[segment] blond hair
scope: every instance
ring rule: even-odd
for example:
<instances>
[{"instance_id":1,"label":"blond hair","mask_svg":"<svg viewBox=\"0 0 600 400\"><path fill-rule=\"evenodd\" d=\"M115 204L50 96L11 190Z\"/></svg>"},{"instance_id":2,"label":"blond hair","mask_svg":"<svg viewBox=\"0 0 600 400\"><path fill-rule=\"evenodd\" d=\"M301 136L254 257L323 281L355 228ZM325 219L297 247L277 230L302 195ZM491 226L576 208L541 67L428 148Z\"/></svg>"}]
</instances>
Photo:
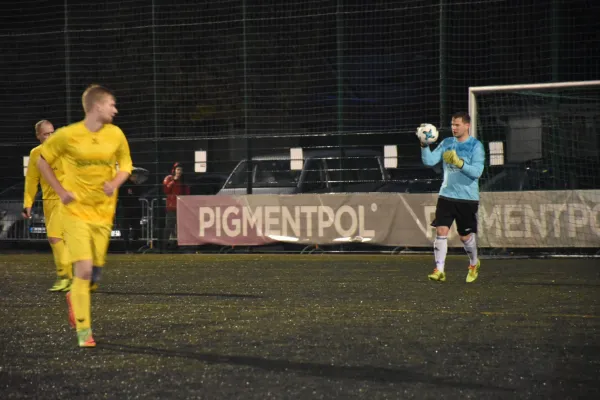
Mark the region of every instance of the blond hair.
<instances>
[{"instance_id":1,"label":"blond hair","mask_svg":"<svg viewBox=\"0 0 600 400\"><path fill-rule=\"evenodd\" d=\"M36 136L38 136L41 132L41 127L45 124L51 124L51 122L45 119L39 121L35 124L35 128Z\"/></svg>"},{"instance_id":2,"label":"blond hair","mask_svg":"<svg viewBox=\"0 0 600 400\"><path fill-rule=\"evenodd\" d=\"M82 103L84 111L87 113L92 109L93 105L104 100L108 96L114 98L114 94L107 88L97 84L92 84L86 88L82 96Z\"/></svg>"}]
</instances>

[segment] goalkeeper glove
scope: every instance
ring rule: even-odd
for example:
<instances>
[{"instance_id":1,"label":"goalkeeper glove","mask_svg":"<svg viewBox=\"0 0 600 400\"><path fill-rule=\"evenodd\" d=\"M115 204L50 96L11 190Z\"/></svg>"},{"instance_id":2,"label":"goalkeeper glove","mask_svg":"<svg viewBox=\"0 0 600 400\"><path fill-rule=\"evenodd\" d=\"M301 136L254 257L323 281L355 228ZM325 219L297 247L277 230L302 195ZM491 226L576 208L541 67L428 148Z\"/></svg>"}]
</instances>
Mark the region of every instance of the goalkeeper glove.
<instances>
[{"instance_id":1,"label":"goalkeeper glove","mask_svg":"<svg viewBox=\"0 0 600 400\"><path fill-rule=\"evenodd\" d=\"M449 150L443 153L443 160L448 164L454 165L459 168L463 168L464 162L457 154L455 150Z\"/></svg>"}]
</instances>

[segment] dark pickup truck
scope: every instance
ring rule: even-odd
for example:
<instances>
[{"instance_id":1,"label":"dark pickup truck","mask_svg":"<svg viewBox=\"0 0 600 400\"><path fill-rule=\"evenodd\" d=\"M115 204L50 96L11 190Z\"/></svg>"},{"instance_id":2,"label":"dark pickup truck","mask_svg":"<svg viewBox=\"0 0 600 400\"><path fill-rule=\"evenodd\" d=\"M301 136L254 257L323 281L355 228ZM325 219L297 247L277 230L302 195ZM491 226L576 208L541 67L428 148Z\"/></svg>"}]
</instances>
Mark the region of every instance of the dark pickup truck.
<instances>
[{"instance_id":1,"label":"dark pickup truck","mask_svg":"<svg viewBox=\"0 0 600 400\"><path fill-rule=\"evenodd\" d=\"M426 167L419 163L402 165L390 171L384 167L383 155L375 150L359 149L349 149L342 152L336 149L331 150L317 150L303 152L303 168L299 170L290 170L290 154L281 154L253 157L251 170L253 194L282 194L327 193L404 192L415 193L438 192L441 180L440 172ZM223 195L246 195L248 174L248 161L242 159L234 169L218 194Z\"/></svg>"}]
</instances>

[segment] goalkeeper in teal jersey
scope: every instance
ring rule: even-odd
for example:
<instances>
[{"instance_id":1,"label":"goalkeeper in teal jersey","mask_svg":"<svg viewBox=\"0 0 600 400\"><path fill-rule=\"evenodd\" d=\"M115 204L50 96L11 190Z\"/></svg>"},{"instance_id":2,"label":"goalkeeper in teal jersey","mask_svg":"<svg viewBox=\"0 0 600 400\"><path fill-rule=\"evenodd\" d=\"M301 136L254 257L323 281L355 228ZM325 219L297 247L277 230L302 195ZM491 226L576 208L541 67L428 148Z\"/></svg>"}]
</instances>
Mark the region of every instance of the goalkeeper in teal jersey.
<instances>
[{"instance_id":1,"label":"goalkeeper in teal jersey","mask_svg":"<svg viewBox=\"0 0 600 400\"><path fill-rule=\"evenodd\" d=\"M452 129L453 137L444 139L432 152L427 144L421 143L421 153L423 165L434 166L443 160L444 179L439 193L434 220L432 226L436 227L436 237L434 244L435 270L427 277L431 280L443 282L446 278L444 269L448 246L447 239L450 228L455 221L460 238L469 257L470 261L466 282L470 283L477 279L480 266L477 251L476 235L477 231L477 216L479 201L479 185L478 181L484 168L485 154L484 148L480 141L469 135L470 117L467 113L457 113L452 116Z\"/></svg>"}]
</instances>

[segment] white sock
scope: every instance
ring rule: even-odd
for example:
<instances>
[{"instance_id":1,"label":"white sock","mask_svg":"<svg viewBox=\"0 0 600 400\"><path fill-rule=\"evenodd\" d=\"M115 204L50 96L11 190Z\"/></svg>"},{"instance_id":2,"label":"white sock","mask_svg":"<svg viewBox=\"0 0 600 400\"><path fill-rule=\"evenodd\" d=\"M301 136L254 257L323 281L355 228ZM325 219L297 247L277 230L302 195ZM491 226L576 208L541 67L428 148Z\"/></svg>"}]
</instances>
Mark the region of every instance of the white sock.
<instances>
[{"instance_id":1,"label":"white sock","mask_svg":"<svg viewBox=\"0 0 600 400\"><path fill-rule=\"evenodd\" d=\"M435 259L436 267L440 272L444 272L445 261L448 247L447 242L447 236L436 236L434 243L434 255Z\"/></svg>"},{"instance_id":2,"label":"white sock","mask_svg":"<svg viewBox=\"0 0 600 400\"><path fill-rule=\"evenodd\" d=\"M463 243L466 252L468 256L470 261L470 265L474 266L475 265L477 264L478 259L477 246L475 234L471 234L468 240L464 242Z\"/></svg>"}]
</instances>

